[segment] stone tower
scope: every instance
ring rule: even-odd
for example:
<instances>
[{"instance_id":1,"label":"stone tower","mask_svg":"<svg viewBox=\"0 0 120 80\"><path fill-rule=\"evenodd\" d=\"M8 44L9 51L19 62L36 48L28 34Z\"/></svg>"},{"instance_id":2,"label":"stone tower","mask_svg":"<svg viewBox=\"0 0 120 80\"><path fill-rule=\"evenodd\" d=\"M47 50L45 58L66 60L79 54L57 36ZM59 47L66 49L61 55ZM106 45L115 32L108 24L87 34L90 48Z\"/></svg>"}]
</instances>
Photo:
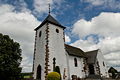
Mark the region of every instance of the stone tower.
<instances>
[{"instance_id":1,"label":"stone tower","mask_svg":"<svg viewBox=\"0 0 120 80\"><path fill-rule=\"evenodd\" d=\"M49 14L43 22L35 29L36 33L35 38L34 55L33 62L33 75L34 79L46 80L46 77L49 72L53 72L53 70L57 65L60 69L62 79L66 78L67 79L68 72L67 63L66 53L65 49L64 36L64 31L65 27L63 26L58 22Z\"/></svg>"}]
</instances>

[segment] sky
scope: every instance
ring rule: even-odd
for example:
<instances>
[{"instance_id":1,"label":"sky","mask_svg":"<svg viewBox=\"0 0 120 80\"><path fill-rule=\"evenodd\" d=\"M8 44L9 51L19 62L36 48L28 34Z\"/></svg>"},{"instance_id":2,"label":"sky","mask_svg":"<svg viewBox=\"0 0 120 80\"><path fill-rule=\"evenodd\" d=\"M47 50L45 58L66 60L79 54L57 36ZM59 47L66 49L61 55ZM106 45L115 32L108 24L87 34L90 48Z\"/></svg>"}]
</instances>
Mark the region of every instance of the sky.
<instances>
[{"instance_id":1,"label":"sky","mask_svg":"<svg viewBox=\"0 0 120 80\"><path fill-rule=\"evenodd\" d=\"M119 72L120 70L120 20L120 0L0 0L0 33L5 34L3 35L8 35L17 42L20 43L22 51L22 55L23 59L21 63L22 71L23 72L30 72L32 71L34 47L35 33L34 29L38 26L39 26L41 22L45 19L48 14L48 3L52 4L51 5L51 14L62 25L66 27L65 32L65 39L67 44L77 47L81 49L86 52L91 50L100 49L104 57L107 64L107 66L112 66L118 70Z\"/></svg>"}]
</instances>

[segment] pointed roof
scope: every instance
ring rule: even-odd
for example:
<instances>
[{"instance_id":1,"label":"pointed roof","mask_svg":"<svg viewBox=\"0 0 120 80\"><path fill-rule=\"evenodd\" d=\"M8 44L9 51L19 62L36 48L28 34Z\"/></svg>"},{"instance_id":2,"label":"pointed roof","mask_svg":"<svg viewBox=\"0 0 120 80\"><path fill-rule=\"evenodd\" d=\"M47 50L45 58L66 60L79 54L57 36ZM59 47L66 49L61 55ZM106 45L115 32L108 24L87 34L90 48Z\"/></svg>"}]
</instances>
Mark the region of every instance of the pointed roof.
<instances>
[{"instance_id":1,"label":"pointed roof","mask_svg":"<svg viewBox=\"0 0 120 80\"><path fill-rule=\"evenodd\" d=\"M68 54L73 56L82 57L86 57L85 53L83 53L85 52L80 49L69 45L65 44L65 48Z\"/></svg>"},{"instance_id":2,"label":"pointed roof","mask_svg":"<svg viewBox=\"0 0 120 80\"><path fill-rule=\"evenodd\" d=\"M65 29L65 27L63 26L55 19L49 14L41 24L36 28L34 29L36 30L43 26L44 24L48 22L49 23L53 24L62 28Z\"/></svg>"},{"instance_id":3,"label":"pointed roof","mask_svg":"<svg viewBox=\"0 0 120 80\"><path fill-rule=\"evenodd\" d=\"M98 54L99 49L91 51L85 52L86 56L87 55L88 60L87 60L89 64L91 64L95 63L97 56L97 52Z\"/></svg>"}]
</instances>

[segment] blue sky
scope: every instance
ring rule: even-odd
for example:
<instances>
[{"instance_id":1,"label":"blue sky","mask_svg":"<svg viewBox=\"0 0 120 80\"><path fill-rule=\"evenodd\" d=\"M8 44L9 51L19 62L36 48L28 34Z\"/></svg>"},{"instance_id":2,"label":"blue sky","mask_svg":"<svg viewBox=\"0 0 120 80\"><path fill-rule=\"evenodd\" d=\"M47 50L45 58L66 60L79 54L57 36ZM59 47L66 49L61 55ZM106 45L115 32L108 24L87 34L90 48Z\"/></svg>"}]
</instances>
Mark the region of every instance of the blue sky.
<instances>
[{"instance_id":1,"label":"blue sky","mask_svg":"<svg viewBox=\"0 0 120 80\"><path fill-rule=\"evenodd\" d=\"M66 27L65 33L66 39L66 43L80 48L85 51L94 50L100 48L103 53L105 58L108 65L109 66L113 66L117 69L120 70L120 58L119 60L120 54L120 49L119 51L120 43L120 34L119 36L120 28L120 22L119 24L120 16L120 0L69 0L0 0L0 18L1 16L0 25L0 32L4 34L10 35L11 39L12 38L21 44L21 48L23 49L22 56L23 56L23 60L21 65L23 68L23 72L28 72L32 70L32 63L34 40L34 28L35 28L45 19L48 14L48 1L51 5L51 15L55 17L62 25ZM10 28L7 27L9 26ZM27 49L25 48L28 47Z\"/></svg>"},{"instance_id":2,"label":"blue sky","mask_svg":"<svg viewBox=\"0 0 120 80\"><path fill-rule=\"evenodd\" d=\"M120 7L113 8L116 6L119 6L120 5L119 1L120 3L120 0L74 0L76 1L70 0L61 0L61 1L59 0L60 2L60 6L57 1L57 0L52 0L57 2L54 3L54 5L52 1L52 4L51 6L56 6L52 8L51 12L55 15L56 15L57 20L61 23L66 26L71 26L78 20L82 18L84 18L86 20L90 20L94 17L99 15L102 12L116 12L114 13L120 12ZM3 4L9 4L15 6L17 11L21 11L21 7L26 6L26 8L32 11L34 11L35 7L34 4L34 0L0 0L0 3ZM39 15L40 11L38 14L34 14L33 12L34 17L35 15L37 19L41 21L47 16L47 10L46 12L42 12L41 11L42 15ZM93 4L93 1L99 2L104 1L104 3ZM46 5L47 6L49 0L45 0L46 2L45 6ZM115 3L117 4L119 5L115 5ZM40 5L39 7L41 7ZM63 19L64 18L66 19Z\"/></svg>"}]
</instances>

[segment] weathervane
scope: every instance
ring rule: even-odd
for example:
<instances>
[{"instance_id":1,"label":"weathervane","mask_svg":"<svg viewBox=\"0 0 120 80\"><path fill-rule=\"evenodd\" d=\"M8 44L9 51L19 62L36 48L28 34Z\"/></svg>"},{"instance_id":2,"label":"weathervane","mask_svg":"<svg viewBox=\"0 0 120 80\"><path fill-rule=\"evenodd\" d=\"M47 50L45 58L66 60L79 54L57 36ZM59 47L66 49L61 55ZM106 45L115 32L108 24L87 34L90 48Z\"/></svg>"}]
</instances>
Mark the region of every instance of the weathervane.
<instances>
[{"instance_id":1,"label":"weathervane","mask_svg":"<svg viewBox=\"0 0 120 80\"><path fill-rule=\"evenodd\" d=\"M49 16L50 14L50 0L48 0L49 12Z\"/></svg>"}]
</instances>

